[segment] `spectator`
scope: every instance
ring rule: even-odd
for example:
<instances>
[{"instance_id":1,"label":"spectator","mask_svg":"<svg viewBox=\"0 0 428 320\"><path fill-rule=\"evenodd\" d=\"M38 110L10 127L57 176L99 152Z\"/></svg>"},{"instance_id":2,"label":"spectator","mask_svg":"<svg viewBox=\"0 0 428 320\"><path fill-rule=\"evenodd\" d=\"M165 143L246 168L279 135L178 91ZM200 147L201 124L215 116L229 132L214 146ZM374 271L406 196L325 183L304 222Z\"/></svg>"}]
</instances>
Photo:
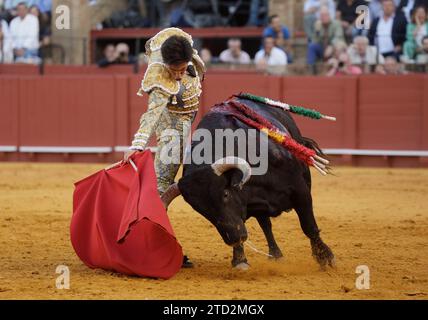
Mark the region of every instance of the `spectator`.
<instances>
[{"instance_id":1,"label":"spectator","mask_svg":"<svg viewBox=\"0 0 428 320\"><path fill-rule=\"evenodd\" d=\"M404 54L407 59L413 60L416 58L416 54L422 52L422 39L428 35L428 26L427 13L425 7L422 6L415 8L412 14L412 22L407 25L407 32L406 41L404 44Z\"/></svg>"},{"instance_id":2,"label":"spectator","mask_svg":"<svg viewBox=\"0 0 428 320\"><path fill-rule=\"evenodd\" d=\"M340 21L343 28L347 43L351 42L353 37L357 35L359 31L356 27L355 22L358 16L357 12L357 8L362 5L368 5L367 1L363 0L339 0L337 7L336 18Z\"/></svg>"},{"instance_id":3,"label":"spectator","mask_svg":"<svg viewBox=\"0 0 428 320\"><path fill-rule=\"evenodd\" d=\"M99 67L106 67L110 65L115 63L117 58L116 49L114 45L112 44L108 44L105 48L103 53L104 55L104 57L100 60L97 63Z\"/></svg>"},{"instance_id":4,"label":"spectator","mask_svg":"<svg viewBox=\"0 0 428 320\"><path fill-rule=\"evenodd\" d=\"M309 44L308 50L307 61L310 66L314 66L316 60L321 58L325 58L325 52L332 52L332 48L336 42L340 41L344 41L343 29L338 21L332 20L330 13L327 7L322 7L320 11L320 18L315 24L315 32L313 42Z\"/></svg>"},{"instance_id":5,"label":"spectator","mask_svg":"<svg viewBox=\"0 0 428 320\"><path fill-rule=\"evenodd\" d=\"M287 53L288 61L290 64L291 48L290 33L288 28L281 24L280 17L277 15L273 15L269 17L269 26L265 28L263 34L263 38L268 37L273 37L276 42L276 46L282 49Z\"/></svg>"},{"instance_id":6,"label":"spectator","mask_svg":"<svg viewBox=\"0 0 428 320\"><path fill-rule=\"evenodd\" d=\"M130 51L129 46L125 43L119 43L116 47L112 44L107 45L104 50L104 57L98 61L98 67L107 67L111 65L118 64L134 64L138 62L137 58L129 54Z\"/></svg>"},{"instance_id":7,"label":"spectator","mask_svg":"<svg viewBox=\"0 0 428 320\"><path fill-rule=\"evenodd\" d=\"M382 1L384 0L371 0L369 3L370 20L373 21L381 16L383 11L382 5ZM395 4L397 8L401 0L394 0L394 4Z\"/></svg>"},{"instance_id":8,"label":"spectator","mask_svg":"<svg viewBox=\"0 0 428 320\"><path fill-rule=\"evenodd\" d=\"M15 59L15 62L30 63L38 64L41 60L38 56L39 42L39 23L36 17L28 13L28 9L25 3L21 2L17 7L17 12L18 16L11 21L10 27L10 31Z\"/></svg>"},{"instance_id":9,"label":"spectator","mask_svg":"<svg viewBox=\"0 0 428 320\"><path fill-rule=\"evenodd\" d=\"M29 12L37 18L39 22L39 39L41 43L48 44L50 43L50 25L49 20L46 20L46 17L42 15L41 11L37 5L33 5L32 7L31 5Z\"/></svg>"},{"instance_id":10,"label":"spectator","mask_svg":"<svg viewBox=\"0 0 428 320\"><path fill-rule=\"evenodd\" d=\"M428 0L401 0L398 6L397 10L401 11L405 14L406 18L409 23L412 21L412 13L415 8L420 7L424 7L427 11L428 9Z\"/></svg>"},{"instance_id":11,"label":"spectator","mask_svg":"<svg viewBox=\"0 0 428 320\"><path fill-rule=\"evenodd\" d=\"M255 62L257 69L267 71L269 71L271 66L277 69L278 73L285 71L285 67L287 64L287 56L285 52L279 48L275 47L275 39L272 37L265 37L264 40L264 45L262 49L256 53L255 58Z\"/></svg>"},{"instance_id":12,"label":"spectator","mask_svg":"<svg viewBox=\"0 0 428 320\"><path fill-rule=\"evenodd\" d=\"M251 59L248 53L244 51L242 51L241 47L242 45L241 40L236 38L233 38L228 40L228 49L223 51L220 55L220 61L225 63L238 64L249 64L251 63Z\"/></svg>"},{"instance_id":13,"label":"spectator","mask_svg":"<svg viewBox=\"0 0 428 320\"><path fill-rule=\"evenodd\" d=\"M118 43L116 47L116 54L117 58L115 62L117 64L134 64L138 61L137 60L134 56L130 55L130 50L129 46L125 43Z\"/></svg>"},{"instance_id":14,"label":"spectator","mask_svg":"<svg viewBox=\"0 0 428 320\"><path fill-rule=\"evenodd\" d=\"M347 51L347 45L345 41L339 40L338 40L331 46L330 46L325 50L324 55L324 59L326 60L332 58L338 58L340 54L348 52Z\"/></svg>"},{"instance_id":15,"label":"spectator","mask_svg":"<svg viewBox=\"0 0 428 320\"><path fill-rule=\"evenodd\" d=\"M202 48L200 52L200 56L201 58L207 66L210 66L212 62L213 64L213 59L212 54L210 50L206 48Z\"/></svg>"},{"instance_id":16,"label":"spectator","mask_svg":"<svg viewBox=\"0 0 428 320\"><path fill-rule=\"evenodd\" d=\"M333 58L329 60L328 64L330 65L330 69L327 73L327 76L350 75L358 75L362 74L362 69L357 66L351 64L350 59L347 53L346 52L342 52L338 57L339 58Z\"/></svg>"},{"instance_id":17,"label":"spectator","mask_svg":"<svg viewBox=\"0 0 428 320\"><path fill-rule=\"evenodd\" d=\"M416 62L419 64L428 64L428 36L425 36L422 41L422 52L417 55Z\"/></svg>"},{"instance_id":18,"label":"spectator","mask_svg":"<svg viewBox=\"0 0 428 320\"><path fill-rule=\"evenodd\" d=\"M12 63L13 61L13 52L12 43L10 38L9 29L6 21L4 20L0 20L0 63Z\"/></svg>"},{"instance_id":19,"label":"spectator","mask_svg":"<svg viewBox=\"0 0 428 320\"><path fill-rule=\"evenodd\" d=\"M14 18L18 15L17 10L18 5L22 3L24 3L29 7L34 0L4 0L4 9L6 10L8 18L8 20L12 20Z\"/></svg>"},{"instance_id":20,"label":"spectator","mask_svg":"<svg viewBox=\"0 0 428 320\"><path fill-rule=\"evenodd\" d=\"M52 4L52 0L3 0L4 2L4 8L6 12L6 16L8 20L12 20L13 18L17 16L17 11L16 9L19 3L24 3L29 7L36 5L39 9L42 14L42 16L46 16L48 21L50 21ZM2 0L0 0L1 3Z\"/></svg>"},{"instance_id":21,"label":"spectator","mask_svg":"<svg viewBox=\"0 0 428 320\"><path fill-rule=\"evenodd\" d=\"M375 19L371 25L369 32L369 36L370 44L378 47L380 53L385 57L393 55L398 59L402 52L403 46L406 36L407 21L403 13L399 11L395 12L396 7L393 0L384 0L382 4L383 8L383 16Z\"/></svg>"},{"instance_id":22,"label":"spectator","mask_svg":"<svg viewBox=\"0 0 428 320\"><path fill-rule=\"evenodd\" d=\"M367 37L363 36L358 36L354 38L353 44L349 47L348 52L350 59L351 64L357 65L361 65L365 68L367 66L373 66L379 64L384 64L384 57L378 53L377 48L373 46L369 46L369 41Z\"/></svg>"},{"instance_id":23,"label":"spectator","mask_svg":"<svg viewBox=\"0 0 428 320\"><path fill-rule=\"evenodd\" d=\"M306 0L304 3L304 30L309 40L311 41L313 37L314 31L314 27L315 23L320 17L320 10L322 6L327 6L331 18L335 18L335 2L332 0Z\"/></svg>"},{"instance_id":24,"label":"spectator","mask_svg":"<svg viewBox=\"0 0 428 320\"><path fill-rule=\"evenodd\" d=\"M379 65L377 69L377 73L387 75L396 75L407 74L407 70L406 72L401 64L400 64L395 56L389 56L385 58L385 62L383 65Z\"/></svg>"}]
</instances>

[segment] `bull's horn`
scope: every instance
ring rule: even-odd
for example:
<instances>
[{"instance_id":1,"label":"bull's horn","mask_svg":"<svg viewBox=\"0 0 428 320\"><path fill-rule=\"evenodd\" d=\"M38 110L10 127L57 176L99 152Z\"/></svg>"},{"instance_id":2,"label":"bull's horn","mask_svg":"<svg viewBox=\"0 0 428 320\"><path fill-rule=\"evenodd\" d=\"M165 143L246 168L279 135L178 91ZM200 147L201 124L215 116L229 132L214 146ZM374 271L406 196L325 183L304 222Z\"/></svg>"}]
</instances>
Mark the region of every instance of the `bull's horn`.
<instances>
[{"instance_id":1,"label":"bull's horn","mask_svg":"<svg viewBox=\"0 0 428 320\"><path fill-rule=\"evenodd\" d=\"M239 184L240 189L250 178L252 173L251 168L247 161L241 158L231 156L224 158L220 159L213 164L211 166L213 170L216 175L221 176L223 173L232 169L238 169L242 172L243 176L241 181Z\"/></svg>"},{"instance_id":2,"label":"bull's horn","mask_svg":"<svg viewBox=\"0 0 428 320\"><path fill-rule=\"evenodd\" d=\"M181 195L181 192L179 188L177 183L174 183L162 194L161 199L163 203L165 208L168 209L168 207L172 201L176 198Z\"/></svg>"}]
</instances>

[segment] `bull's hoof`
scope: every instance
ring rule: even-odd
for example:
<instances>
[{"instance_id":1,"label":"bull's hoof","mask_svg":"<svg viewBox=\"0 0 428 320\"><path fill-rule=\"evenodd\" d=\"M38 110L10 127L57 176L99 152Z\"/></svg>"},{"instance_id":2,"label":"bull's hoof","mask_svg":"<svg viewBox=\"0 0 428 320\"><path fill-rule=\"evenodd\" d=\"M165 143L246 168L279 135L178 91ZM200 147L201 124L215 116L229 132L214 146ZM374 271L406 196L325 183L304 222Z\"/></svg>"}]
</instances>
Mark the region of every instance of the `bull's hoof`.
<instances>
[{"instance_id":1,"label":"bull's hoof","mask_svg":"<svg viewBox=\"0 0 428 320\"><path fill-rule=\"evenodd\" d=\"M249 264L245 262L242 262L240 263L235 266L234 265L234 269L238 270L242 270L245 271L249 269L250 268Z\"/></svg>"},{"instance_id":2,"label":"bull's hoof","mask_svg":"<svg viewBox=\"0 0 428 320\"><path fill-rule=\"evenodd\" d=\"M269 259L274 260L281 260L283 259L283 255L280 249L278 248L279 249L271 250L269 252Z\"/></svg>"},{"instance_id":3,"label":"bull's hoof","mask_svg":"<svg viewBox=\"0 0 428 320\"><path fill-rule=\"evenodd\" d=\"M325 270L327 266L331 266L329 267L334 268L336 267L335 259L334 255L332 251L321 239L322 238L318 238L316 239L311 241L312 250L312 254L313 256L320 266L322 270Z\"/></svg>"}]
</instances>

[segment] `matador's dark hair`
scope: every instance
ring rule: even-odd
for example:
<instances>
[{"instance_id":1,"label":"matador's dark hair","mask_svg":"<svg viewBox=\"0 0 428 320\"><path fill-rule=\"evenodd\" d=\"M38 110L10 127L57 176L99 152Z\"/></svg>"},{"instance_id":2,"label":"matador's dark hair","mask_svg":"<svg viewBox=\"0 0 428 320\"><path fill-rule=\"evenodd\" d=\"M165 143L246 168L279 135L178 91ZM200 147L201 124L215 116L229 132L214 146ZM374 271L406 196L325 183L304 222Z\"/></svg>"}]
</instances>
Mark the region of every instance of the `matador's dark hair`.
<instances>
[{"instance_id":1,"label":"matador's dark hair","mask_svg":"<svg viewBox=\"0 0 428 320\"><path fill-rule=\"evenodd\" d=\"M189 41L185 37L181 36L171 36L164 42L161 48L161 52L164 63L171 65L175 65L192 61L193 49Z\"/></svg>"}]
</instances>

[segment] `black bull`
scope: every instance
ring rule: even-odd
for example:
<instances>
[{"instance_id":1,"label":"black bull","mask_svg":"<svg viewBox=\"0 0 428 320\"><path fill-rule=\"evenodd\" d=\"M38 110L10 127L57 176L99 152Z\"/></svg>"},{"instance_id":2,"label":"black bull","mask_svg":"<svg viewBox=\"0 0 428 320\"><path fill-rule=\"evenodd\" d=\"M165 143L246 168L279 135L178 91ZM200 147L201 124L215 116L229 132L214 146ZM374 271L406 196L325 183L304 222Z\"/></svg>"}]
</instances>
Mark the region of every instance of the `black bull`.
<instances>
[{"instance_id":1,"label":"black bull","mask_svg":"<svg viewBox=\"0 0 428 320\"><path fill-rule=\"evenodd\" d=\"M278 217L282 212L294 209L298 215L301 227L304 233L310 240L313 256L323 269L327 265L334 266L334 256L331 250L321 239L319 230L314 216L311 193L311 174L308 166L299 161L283 147L269 139L268 144L268 168L266 174L246 176L251 170L248 163L248 157L238 165L220 165L215 168L210 164L195 164L192 159L191 163L184 165L183 177L163 195L163 201L167 207L173 199L181 194L188 203L214 225L226 244L233 247L233 255L232 266L245 269L248 265L243 246L248 237L245 223L248 218L255 217L263 231L267 241L270 255L277 259L282 257L282 253L277 244L273 235L270 217ZM288 132L296 141L322 154L316 142L302 136L294 120L288 113L273 107L243 99L238 99L276 125L280 130ZM198 129L206 129L215 137L215 129L243 129L247 132L250 127L229 114L217 112L209 112L200 122ZM235 140L234 150L235 154L225 154L221 151L224 156L237 156L238 144ZM199 144L205 142L192 140L192 150ZM214 144L212 148L213 155L217 155Z\"/></svg>"}]
</instances>

